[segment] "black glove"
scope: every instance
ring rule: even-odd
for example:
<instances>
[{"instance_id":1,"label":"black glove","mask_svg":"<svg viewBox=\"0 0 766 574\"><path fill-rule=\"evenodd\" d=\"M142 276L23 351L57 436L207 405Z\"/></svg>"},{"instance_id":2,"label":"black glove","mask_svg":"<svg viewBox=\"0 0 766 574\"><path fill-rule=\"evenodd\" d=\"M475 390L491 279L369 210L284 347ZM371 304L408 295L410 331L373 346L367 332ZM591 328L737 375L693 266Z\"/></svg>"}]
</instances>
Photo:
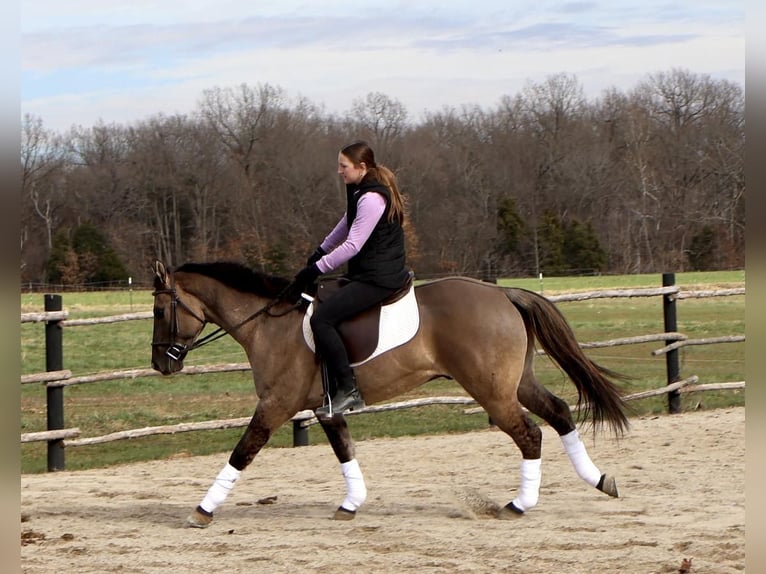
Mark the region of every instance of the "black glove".
<instances>
[{"instance_id":1,"label":"black glove","mask_svg":"<svg viewBox=\"0 0 766 574\"><path fill-rule=\"evenodd\" d=\"M308 258L306 264L307 267L312 265L324 256L326 253L320 245Z\"/></svg>"},{"instance_id":2,"label":"black glove","mask_svg":"<svg viewBox=\"0 0 766 574\"><path fill-rule=\"evenodd\" d=\"M322 273L314 262L301 270L295 277L292 284L294 290L299 292L305 290L305 288L312 284Z\"/></svg>"}]
</instances>

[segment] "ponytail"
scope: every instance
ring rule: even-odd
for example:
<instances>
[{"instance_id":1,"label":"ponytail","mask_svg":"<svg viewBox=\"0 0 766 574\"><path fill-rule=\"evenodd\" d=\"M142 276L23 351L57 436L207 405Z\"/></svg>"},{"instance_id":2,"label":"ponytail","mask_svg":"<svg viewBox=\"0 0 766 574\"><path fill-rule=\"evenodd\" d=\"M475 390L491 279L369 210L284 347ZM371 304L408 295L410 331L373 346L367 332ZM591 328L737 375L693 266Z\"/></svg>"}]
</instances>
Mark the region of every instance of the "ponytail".
<instances>
[{"instance_id":1,"label":"ponytail","mask_svg":"<svg viewBox=\"0 0 766 574\"><path fill-rule=\"evenodd\" d=\"M374 178L390 190L390 207L388 217L389 222L395 222L402 224L404 220L405 208L405 199L399 190L395 175L390 169L383 165L379 164L367 170L369 175L373 180Z\"/></svg>"}]
</instances>

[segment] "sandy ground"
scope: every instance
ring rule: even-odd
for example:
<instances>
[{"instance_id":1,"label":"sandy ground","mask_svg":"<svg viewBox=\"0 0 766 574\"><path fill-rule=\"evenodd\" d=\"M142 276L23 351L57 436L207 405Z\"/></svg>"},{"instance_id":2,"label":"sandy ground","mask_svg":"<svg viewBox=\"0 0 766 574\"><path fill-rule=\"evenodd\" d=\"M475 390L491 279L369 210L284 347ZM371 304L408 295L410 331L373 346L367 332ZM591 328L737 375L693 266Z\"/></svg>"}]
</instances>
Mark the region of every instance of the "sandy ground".
<instances>
[{"instance_id":1,"label":"sandy ground","mask_svg":"<svg viewBox=\"0 0 766 574\"><path fill-rule=\"evenodd\" d=\"M354 521L340 522L328 519L344 496L343 476L328 445L264 450L245 472L207 530L185 528L184 522L229 456L225 454L128 465L100 470L21 476L22 573L299 572L309 571L371 573L659 573L677 573L685 557L692 560L691 574L744 572L745 566L745 408L734 408L634 419L630 433L619 442L605 434L585 437L589 452L600 469L616 476L621 497L613 500L577 478L552 428L544 427L542 488L539 505L517 521L498 521L485 512L487 501L503 505L513 498L518 484L519 453L508 437L495 429L456 435L363 441L356 448L368 487L368 500Z\"/></svg>"}]
</instances>

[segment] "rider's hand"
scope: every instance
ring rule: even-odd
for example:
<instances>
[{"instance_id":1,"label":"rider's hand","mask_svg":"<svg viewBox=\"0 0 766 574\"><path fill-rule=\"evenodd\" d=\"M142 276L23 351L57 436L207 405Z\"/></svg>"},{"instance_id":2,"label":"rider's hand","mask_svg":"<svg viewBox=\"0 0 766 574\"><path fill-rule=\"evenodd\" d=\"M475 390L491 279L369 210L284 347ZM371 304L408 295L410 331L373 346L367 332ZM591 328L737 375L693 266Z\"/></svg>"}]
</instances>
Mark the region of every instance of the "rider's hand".
<instances>
[{"instance_id":1,"label":"rider's hand","mask_svg":"<svg viewBox=\"0 0 766 574\"><path fill-rule=\"evenodd\" d=\"M320 245L308 258L306 264L307 267L312 265L324 256L326 253Z\"/></svg>"},{"instance_id":2,"label":"rider's hand","mask_svg":"<svg viewBox=\"0 0 766 574\"><path fill-rule=\"evenodd\" d=\"M321 272L315 263L310 264L297 273L293 281L293 289L300 292L313 283L321 274Z\"/></svg>"}]
</instances>

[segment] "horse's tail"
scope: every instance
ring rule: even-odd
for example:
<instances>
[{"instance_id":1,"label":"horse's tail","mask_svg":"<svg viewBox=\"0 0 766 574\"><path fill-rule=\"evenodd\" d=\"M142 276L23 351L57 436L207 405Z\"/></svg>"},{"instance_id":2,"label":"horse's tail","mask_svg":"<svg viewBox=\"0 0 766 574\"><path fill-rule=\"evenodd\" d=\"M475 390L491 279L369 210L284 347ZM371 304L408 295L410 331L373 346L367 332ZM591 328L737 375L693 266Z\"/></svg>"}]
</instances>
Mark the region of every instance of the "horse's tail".
<instances>
[{"instance_id":1,"label":"horse's tail","mask_svg":"<svg viewBox=\"0 0 766 574\"><path fill-rule=\"evenodd\" d=\"M527 290L516 288L509 288L504 290L508 298L520 312L527 328L539 341L544 350L558 364L574 383L578 392L578 409L584 418L590 418L595 429L607 423L616 435L622 435L629 426L626 410L626 404L622 398L621 389L607 377L626 381L629 377L599 365L587 357L578 344L572 329L561 311L550 301L541 295Z\"/></svg>"}]
</instances>

